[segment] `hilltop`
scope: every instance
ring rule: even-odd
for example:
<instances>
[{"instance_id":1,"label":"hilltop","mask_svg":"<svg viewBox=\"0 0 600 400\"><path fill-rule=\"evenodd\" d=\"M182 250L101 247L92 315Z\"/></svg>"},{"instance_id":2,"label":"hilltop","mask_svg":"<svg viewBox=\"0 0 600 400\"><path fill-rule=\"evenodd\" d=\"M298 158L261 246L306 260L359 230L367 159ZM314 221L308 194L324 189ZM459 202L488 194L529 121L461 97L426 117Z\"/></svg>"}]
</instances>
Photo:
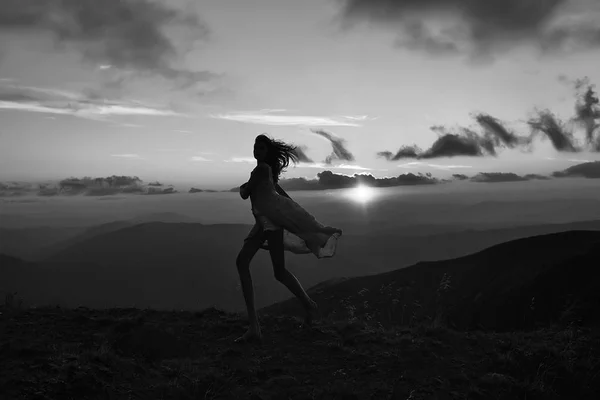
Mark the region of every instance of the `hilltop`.
<instances>
[{"instance_id":1,"label":"hilltop","mask_svg":"<svg viewBox=\"0 0 600 400\"><path fill-rule=\"evenodd\" d=\"M600 395L600 330L598 326L598 259L600 247L600 232L572 231L510 241L458 259L420 263L403 269L369 276L330 280L309 289L321 307L321 317L312 328L301 329L296 300L288 300L263 308L259 312L265 335L262 344L233 344L233 340L246 330L246 317L212 308L199 311L165 311L131 308L92 309L83 307L67 309L58 307L20 308L17 299L7 297L0 318L0 385L6 398L57 399L149 399L567 399L593 399Z\"/></svg>"},{"instance_id":2,"label":"hilltop","mask_svg":"<svg viewBox=\"0 0 600 400\"><path fill-rule=\"evenodd\" d=\"M533 328L558 323L576 323L589 326L598 326L600 319L598 312L600 299L600 231L568 231L520 239L494 246L482 251L456 259L418 263L412 266L381 274L335 280L331 283L325 282L308 290L312 298L320 304L322 313L333 318L346 318L358 315L374 319L386 326L412 322L434 322L461 330L475 329L508 331ZM268 313L301 313L299 305L292 299L264 308Z\"/></svg>"}]
</instances>

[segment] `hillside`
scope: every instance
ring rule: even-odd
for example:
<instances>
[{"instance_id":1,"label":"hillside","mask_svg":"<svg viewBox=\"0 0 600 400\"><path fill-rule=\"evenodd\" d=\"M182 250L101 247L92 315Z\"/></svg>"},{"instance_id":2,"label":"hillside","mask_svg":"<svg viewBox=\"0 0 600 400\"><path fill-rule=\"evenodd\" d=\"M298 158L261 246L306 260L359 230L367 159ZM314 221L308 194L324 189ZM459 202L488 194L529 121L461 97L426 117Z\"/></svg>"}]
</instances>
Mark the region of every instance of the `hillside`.
<instances>
[{"instance_id":1,"label":"hillside","mask_svg":"<svg viewBox=\"0 0 600 400\"><path fill-rule=\"evenodd\" d=\"M0 252L29 261L41 261L60 251L64 250L77 244L105 233L113 232L126 227L148 222L164 222L168 223L193 222L190 218L171 212L153 212L139 215L130 219L119 220L87 227L72 226L60 227L51 227L47 226L11 228L8 222L8 227L0 227ZM4 226L6 218L11 216L1 215L0 219ZM13 221L12 225L18 225L17 221Z\"/></svg>"},{"instance_id":2,"label":"hillside","mask_svg":"<svg viewBox=\"0 0 600 400\"><path fill-rule=\"evenodd\" d=\"M236 344L232 341L246 330L246 317L210 308L195 312L179 312L134 308L91 309L83 307L70 309L55 307L23 308L17 298L8 296L0 310L0 387L6 398L57 399L148 399L426 399L596 399L600 393L600 327L598 323L600 232L574 231L527 238L501 244L459 259L421 263L396 271L357 278L337 278L310 288L321 309L321 317L312 328L300 328L296 300L285 301L259 310L264 335L263 344ZM4 255L1 266L11 262L27 269L26 263Z\"/></svg>"},{"instance_id":3,"label":"hillside","mask_svg":"<svg viewBox=\"0 0 600 400\"><path fill-rule=\"evenodd\" d=\"M600 315L597 311L600 303L600 231L569 231L521 239L498 245L477 253L455 259L432 262L421 262L409 267L382 274L346 279L328 284L324 283L311 289L309 293L321 306L321 313L325 316L344 319L359 316L376 320L387 326L427 321L450 326L457 329L481 329L507 331L557 323L567 324L573 322L584 325L594 326L600 324ZM263 308L266 313L301 313L295 298Z\"/></svg>"}]
</instances>

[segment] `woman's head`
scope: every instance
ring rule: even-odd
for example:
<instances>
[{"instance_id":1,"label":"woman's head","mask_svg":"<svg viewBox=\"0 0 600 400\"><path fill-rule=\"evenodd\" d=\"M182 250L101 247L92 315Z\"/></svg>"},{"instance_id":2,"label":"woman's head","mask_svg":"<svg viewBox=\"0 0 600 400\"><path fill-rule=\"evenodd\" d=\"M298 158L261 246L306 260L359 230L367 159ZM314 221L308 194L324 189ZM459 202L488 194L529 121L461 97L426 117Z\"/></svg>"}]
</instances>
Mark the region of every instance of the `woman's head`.
<instances>
[{"instance_id":1,"label":"woman's head","mask_svg":"<svg viewBox=\"0 0 600 400\"><path fill-rule=\"evenodd\" d=\"M254 156L257 161L261 162L265 162L270 165L273 172L273 178L275 182L277 182L280 174L289 164L290 160L296 164L298 161L298 157L295 151L296 147L286 144L285 142L269 138L266 134L261 134L256 137L254 147Z\"/></svg>"}]
</instances>

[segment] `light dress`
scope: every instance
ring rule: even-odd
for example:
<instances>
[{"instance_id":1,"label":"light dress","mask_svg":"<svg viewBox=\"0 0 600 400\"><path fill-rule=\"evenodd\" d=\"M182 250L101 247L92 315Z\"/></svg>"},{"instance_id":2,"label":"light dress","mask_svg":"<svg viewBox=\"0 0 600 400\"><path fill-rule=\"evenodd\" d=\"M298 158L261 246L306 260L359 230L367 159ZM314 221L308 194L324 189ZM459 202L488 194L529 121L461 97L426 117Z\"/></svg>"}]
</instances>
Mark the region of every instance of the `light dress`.
<instances>
[{"instance_id":1,"label":"light dress","mask_svg":"<svg viewBox=\"0 0 600 400\"><path fill-rule=\"evenodd\" d=\"M318 258L329 258L335 255L338 239L342 234L338 232L323 232L324 228L330 231L336 229L324 225L292 199L281 195L276 190L271 169L266 163L261 163L252 173L251 180L256 181L250 193L250 197L252 205L252 210L256 223L245 240L255 239L258 235L264 237L264 231L276 231L283 228L284 250L297 254L313 254ZM268 240L261 247L268 250ZM263 168L262 174L256 170Z\"/></svg>"}]
</instances>

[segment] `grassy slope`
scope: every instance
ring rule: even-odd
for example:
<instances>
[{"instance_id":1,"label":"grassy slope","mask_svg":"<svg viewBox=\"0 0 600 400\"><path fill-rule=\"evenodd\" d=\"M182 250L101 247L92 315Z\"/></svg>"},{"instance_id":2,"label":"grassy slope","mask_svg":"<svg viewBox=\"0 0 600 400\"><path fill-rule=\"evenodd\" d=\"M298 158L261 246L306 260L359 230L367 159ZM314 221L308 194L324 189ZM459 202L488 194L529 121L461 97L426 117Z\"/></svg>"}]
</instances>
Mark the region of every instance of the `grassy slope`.
<instances>
[{"instance_id":1,"label":"grassy slope","mask_svg":"<svg viewBox=\"0 0 600 400\"><path fill-rule=\"evenodd\" d=\"M228 399L526 399L591 398L600 393L600 337L597 332L572 327L558 331L549 329L526 333L461 333L443 328L422 326L381 329L376 324L362 321L338 322L326 319L319 321L313 329L298 329L298 319L286 316L262 315L265 337L262 345L234 345L231 340L244 332L246 322L238 316L211 309L196 313L125 309L96 310L48 308L22 311L5 308L0 319L0 387L5 398L52 399Z\"/></svg>"},{"instance_id":2,"label":"grassy slope","mask_svg":"<svg viewBox=\"0 0 600 400\"><path fill-rule=\"evenodd\" d=\"M344 279L331 284L323 283L308 290L311 297L320 304L322 314L335 319L357 317L376 320L386 326L419 322L438 323L462 330L468 329L505 330L528 329L555 323L567 324L573 321L582 321L588 325L600 325L600 316L597 311L600 306L600 231L569 231L507 242L467 256L449 260L419 263L409 267L377 275ZM275 314L299 314L303 310L294 298L266 307L264 311Z\"/></svg>"},{"instance_id":3,"label":"grassy slope","mask_svg":"<svg viewBox=\"0 0 600 400\"><path fill-rule=\"evenodd\" d=\"M599 233L578 231L529 238L506 243L460 259L426 263L379 275L338 280L316 286L310 291L321 305L323 316L313 329L300 329L295 300L286 301L260 310L265 337L262 345L238 345L231 342L246 329L246 318L212 309L197 313L131 309L69 309L51 308L21 309L8 297L0 318L0 398L79 399L161 399L249 399L589 399L600 397L600 331L597 326ZM476 313L486 316L494 313L505 317L492 319L506 332L464 331L472 326L459 317ZM552 312L564 307L573 295L593 313L578 313L581 327ZM539 298L534 308L544 313L522 313L519 318L538 322L527 326L528 332L510 330L516 321L506 317L528 307L532 293ZM398 313L399 302L420 300L422 313ZM443 274L451 275L450 287L445 289Z\"/></svg>"}]
</instances>

